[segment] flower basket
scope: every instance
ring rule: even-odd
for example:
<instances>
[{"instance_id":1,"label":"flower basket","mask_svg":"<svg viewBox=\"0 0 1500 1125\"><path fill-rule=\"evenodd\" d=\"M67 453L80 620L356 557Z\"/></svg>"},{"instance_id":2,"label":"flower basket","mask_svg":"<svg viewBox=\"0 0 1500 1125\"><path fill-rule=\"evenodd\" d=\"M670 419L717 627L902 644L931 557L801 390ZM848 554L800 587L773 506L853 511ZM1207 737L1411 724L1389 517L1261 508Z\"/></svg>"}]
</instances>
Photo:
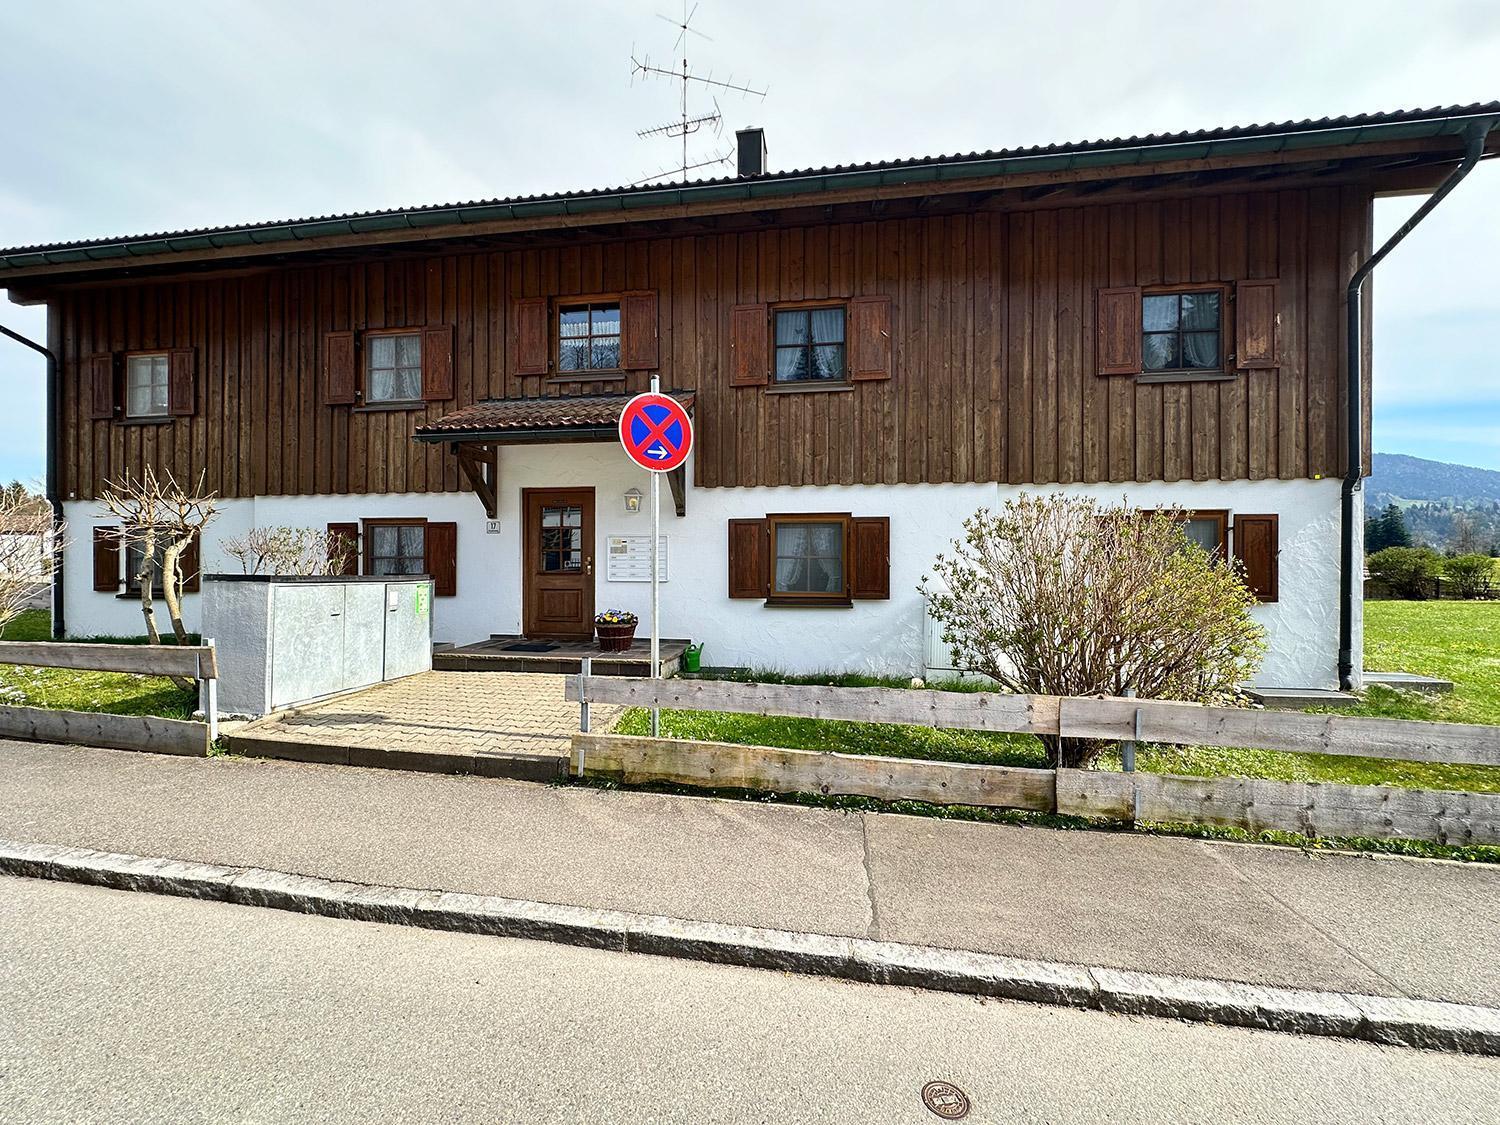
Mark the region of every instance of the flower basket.
<instances>
[{"instance_id":1,"label":"flower basket","mask_svg":"<svg viewBox=\"0 0 1500 1125\"><path fill-rule=\"evenodd\" d=\"M604 652L624 652L629 650L633 641L638 622L636 615L627 611L610 610L595 616L595 626L600 650Z\"/></svg>"}]
</instances>

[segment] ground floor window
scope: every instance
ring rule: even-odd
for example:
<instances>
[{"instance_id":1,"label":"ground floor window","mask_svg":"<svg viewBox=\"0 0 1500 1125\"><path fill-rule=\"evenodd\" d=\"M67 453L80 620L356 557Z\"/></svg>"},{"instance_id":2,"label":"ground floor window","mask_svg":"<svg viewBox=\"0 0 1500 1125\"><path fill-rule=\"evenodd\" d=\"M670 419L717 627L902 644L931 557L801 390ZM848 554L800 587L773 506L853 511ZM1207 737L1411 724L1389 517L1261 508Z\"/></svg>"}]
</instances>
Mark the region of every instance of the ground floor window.
<instances>
[{"instance_id":1,"label":"ground floor window","mask_svg":"<svg viewBox=\"0 0 1500 1125\"><path fill-rule=\"evenodd\" d=\"M774 564L772 575L771 597L820 599L825 598L848 599L845 581L845 559L848 517L788 516L771 518L771 529Z\"/></svg>"},{"instance_id":2,"label":"ground floor window","mask_svg":"<svg viewBox=\"0 0 1500 1125\"><path fill-rule=\"evenodd\" d=\"M365 573L372 576L397 576L418 575L427 574L426 527L424 522L366 521L365 527L366 565Z\"/></svg>"}]
</instances>

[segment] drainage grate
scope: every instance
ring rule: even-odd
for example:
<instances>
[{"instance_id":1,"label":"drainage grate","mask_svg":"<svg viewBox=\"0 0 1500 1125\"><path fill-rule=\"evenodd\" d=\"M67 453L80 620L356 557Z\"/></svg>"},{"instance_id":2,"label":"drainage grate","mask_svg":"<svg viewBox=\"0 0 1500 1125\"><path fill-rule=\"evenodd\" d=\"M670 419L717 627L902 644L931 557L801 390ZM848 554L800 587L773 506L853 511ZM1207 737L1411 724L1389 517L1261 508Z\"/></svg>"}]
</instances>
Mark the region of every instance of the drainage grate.
<instances>
[{"instance_id":1,"label":"drainage grate","mask_svg":"<svg viewBox=\"0 0 1500 1125\"><path fill-rule=\"evenodd\" d=\"M965 1118L971 1110L971 1103L968 1095L954 1084L940 1079L928 1083L922 1088L921 1095L923 1103L933 1114L945 1120L959 1120Z\"/></svg>"}]
</instances>

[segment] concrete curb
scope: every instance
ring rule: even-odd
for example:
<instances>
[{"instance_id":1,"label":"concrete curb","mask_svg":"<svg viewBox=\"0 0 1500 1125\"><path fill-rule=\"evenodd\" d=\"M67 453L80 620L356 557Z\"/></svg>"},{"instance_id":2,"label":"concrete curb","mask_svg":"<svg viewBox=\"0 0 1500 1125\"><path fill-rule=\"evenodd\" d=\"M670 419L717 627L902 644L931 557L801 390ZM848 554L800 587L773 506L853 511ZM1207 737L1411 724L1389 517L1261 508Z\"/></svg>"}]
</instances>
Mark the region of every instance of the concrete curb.
<instances>
[{"instance_id":1,"label":"concrete curb","mask_svg":"<svg viewBox=\"0 0 1500 1125\"><path fill-rule=\"evenodd\" d=\"M0 841L0 873L271 908L331 917L545 941L1016 1000L1304 1034L1361 1039L1381 1044L1500 1056L1500 1009L1433 1001L1300 990L1011 958L999 955L733 925L463 893L364 885L273 871L93 851L89 849Z\"/></svg>"}]
</instances>

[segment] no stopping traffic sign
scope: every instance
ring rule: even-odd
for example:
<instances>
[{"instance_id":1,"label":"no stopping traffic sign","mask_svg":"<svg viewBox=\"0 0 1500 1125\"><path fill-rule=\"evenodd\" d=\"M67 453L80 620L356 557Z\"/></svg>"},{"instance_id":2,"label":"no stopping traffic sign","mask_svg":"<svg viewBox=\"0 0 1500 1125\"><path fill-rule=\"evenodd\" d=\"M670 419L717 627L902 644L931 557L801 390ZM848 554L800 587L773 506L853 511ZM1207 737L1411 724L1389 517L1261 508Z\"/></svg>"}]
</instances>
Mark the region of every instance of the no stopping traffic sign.
<instances>
[{"instance_id":1,"label":"no stopping traffic sign","mask_svg":"<svg viewBox=\"0 0 1500 1125\"><path fill-rule=\"evenodd\" d=\"M628 456L638 465L653 472L666 472L683 465L691 448L693 438L691 422L686 411L675 399L663 394L651 392L637 395L628 402L622 411L619 423L620 440Z\"/></svg>"}]
</instances>

